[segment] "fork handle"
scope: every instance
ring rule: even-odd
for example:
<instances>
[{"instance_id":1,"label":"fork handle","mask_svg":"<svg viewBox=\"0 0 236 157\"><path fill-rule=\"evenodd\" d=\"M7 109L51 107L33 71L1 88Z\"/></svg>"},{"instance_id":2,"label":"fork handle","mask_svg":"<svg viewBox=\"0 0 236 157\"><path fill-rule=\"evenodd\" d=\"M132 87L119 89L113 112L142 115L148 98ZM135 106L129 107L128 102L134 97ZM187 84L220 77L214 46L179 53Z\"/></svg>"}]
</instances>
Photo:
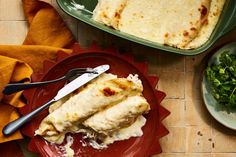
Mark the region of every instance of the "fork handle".
<instances>
[{"instance_id":1,"label":"fork handle","mask_svg":"<svg viewBox=\"0 0 236 157\"><path fill-rule=\"evenodd\" d=\"M27 83L28 84L22 83L9 84L6 86L5 87L3 91L3 94L8 95L13 94L11 93L19 92L19 91L31 88L36 87L43 85L49 84L50 83L54 83L62 80L66 78L64 75L63 77L53 80L41 82Z\"/></svg>"}]
</instances>

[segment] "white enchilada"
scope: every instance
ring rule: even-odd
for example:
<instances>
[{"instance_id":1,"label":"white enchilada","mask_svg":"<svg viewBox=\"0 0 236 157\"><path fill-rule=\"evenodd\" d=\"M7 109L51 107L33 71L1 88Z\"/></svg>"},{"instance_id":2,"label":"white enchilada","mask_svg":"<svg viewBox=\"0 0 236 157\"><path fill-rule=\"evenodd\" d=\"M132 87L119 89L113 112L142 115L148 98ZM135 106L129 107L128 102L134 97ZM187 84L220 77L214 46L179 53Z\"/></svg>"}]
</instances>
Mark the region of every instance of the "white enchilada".
<instances>
[{"instance_id":1,"label":"white enchilada","mask_svg":"<svg viewBox=\"0 0 236 157\"><path fill-rule=\"evenodd\" d=\"M225 3L225 0L183 0L179 1L173 0L126 0L99 0L97 5L93 13L93 19L96 21L104 24L120 31L151 41L170 46L175 47L182 49L192 49L197 48L204 44L210 37L217 23L222 11L223 7Z\"/></svg>"},{"instance_id":2,"label":"white enchilada","mask_svg":"<svg viewBox=\"0 0 236 157\"><path fill-rule=\"evenodd\" d=\"M38 130L35 131L35 135L40 135L49 142L59 144L61 144L64 140L66 133L82 133L90 142L91 146L97 149L106 148L108 144L110 144L116 141L128 139L132 137L142 136L142 132L141 128L145 125L146 120L142 115L147 113L150 109L149 103L145 99L142 94L143 90L142 82L137 75L130 75L126 78L119 78L115 75L111 74L104 74L99 77L69 96L51 106L49 110L49 115L44 118L39 126Z\"/></svg>"}]
</instances>

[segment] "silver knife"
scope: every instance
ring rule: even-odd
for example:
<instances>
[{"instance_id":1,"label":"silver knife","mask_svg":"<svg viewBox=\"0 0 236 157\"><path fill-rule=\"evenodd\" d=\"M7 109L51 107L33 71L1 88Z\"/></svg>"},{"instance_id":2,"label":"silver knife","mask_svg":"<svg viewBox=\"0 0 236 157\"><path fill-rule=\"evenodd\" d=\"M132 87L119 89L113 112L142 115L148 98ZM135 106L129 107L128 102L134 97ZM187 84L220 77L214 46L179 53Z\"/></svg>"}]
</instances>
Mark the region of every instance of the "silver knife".
<instances>
[{"instance_id":1,"label":"silver knife","mask_svg":"<svg viewBox=\"0 0 236 157\"><path fill-rule=\"evenodd\" d=\"M57 94L53 99L49 101L45 104L36 109L29 113L16 120L9 123L3 128L2 132L4 136L6 136L10 135L20 128L22 125L29 121L39 113L50 106L53 103L64 97L90 81L97 77L108 70L109 70L110 66L108 65L102 65L95 68L93 69L97 72L96 74L86 73L80 76L66 85L61 89L59 90Z\"/></svg>"}]
</instances>

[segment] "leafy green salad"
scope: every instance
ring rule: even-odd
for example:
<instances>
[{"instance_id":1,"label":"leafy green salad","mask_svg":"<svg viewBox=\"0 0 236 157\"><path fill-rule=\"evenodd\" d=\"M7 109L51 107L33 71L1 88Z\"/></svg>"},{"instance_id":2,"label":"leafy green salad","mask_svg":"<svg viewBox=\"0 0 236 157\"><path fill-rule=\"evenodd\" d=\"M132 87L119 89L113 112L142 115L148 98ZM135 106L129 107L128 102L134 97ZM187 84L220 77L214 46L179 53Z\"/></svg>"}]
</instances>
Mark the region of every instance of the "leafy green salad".
<instances>
[{"instance_id":1,"label":"leafy green salad","mask_svg":"<svg viewBox=\"0 0 236 157\"><path fill-rule=\"evenodd\" d=\"M218 102L220 104L230 108L236 108L236 55L232 54L230 54L226 51L221 54L219 58L220 63L218 64L214 64L212 65L207 67L205 72L207 79L210 83L211 90L214 97Z\"/></svg>"}]
</instances>

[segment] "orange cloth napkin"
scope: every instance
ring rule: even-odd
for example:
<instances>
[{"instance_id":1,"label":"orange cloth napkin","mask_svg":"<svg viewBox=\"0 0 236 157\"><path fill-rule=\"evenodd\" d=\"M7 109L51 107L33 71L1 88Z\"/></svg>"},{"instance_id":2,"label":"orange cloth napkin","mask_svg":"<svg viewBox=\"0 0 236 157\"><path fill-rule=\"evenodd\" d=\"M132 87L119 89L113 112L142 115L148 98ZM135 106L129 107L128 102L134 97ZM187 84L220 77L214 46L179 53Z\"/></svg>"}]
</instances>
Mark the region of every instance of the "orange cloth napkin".
<instances>
[{"instance_id":1,"label":"orange cloth napkin","mask_svg":"<svg viewBox=\"0 0 236 157\"><path fill-rule=\"evenodd\" d=\"M0 110L0 143L23 138L19 131L12 135L13 136L5 137L2 134L2 128L8 123L13 120L17 119L19 116L15 108L24 106L24 103L21 99L21 92L7 96L3 95L2 91L5 85L12 82L23 82L30 81L30 77L33 72L37 72L41 70L44 60L54 60L58 51L62 50L70 54L71 50L69 49L65 49L70 47L75 41L74 37L70 31L67 27L62 19L52 6L44 2L36 0L23 0L23 4L24 12L29 24L29 31L23 44L20 46L0 45Z\"/></svg>"}]
</instances>

